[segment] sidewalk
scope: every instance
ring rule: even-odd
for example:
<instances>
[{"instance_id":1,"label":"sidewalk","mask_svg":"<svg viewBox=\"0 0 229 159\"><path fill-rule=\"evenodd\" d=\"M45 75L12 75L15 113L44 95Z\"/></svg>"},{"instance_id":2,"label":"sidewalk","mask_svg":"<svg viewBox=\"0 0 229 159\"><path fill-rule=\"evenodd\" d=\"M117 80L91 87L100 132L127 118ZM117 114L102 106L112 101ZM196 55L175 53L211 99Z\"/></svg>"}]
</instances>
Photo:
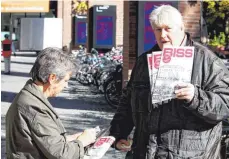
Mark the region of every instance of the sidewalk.
<instances>
[{"instance_id":1,"label":"sidewalk","mask_svg":"<svg viewBox=\"0 0 229 159\"><path fill-rule=\"evenodd\" d=\"M98 125L102 128L106 128L109 124L114 114L114 110L110 109L105 100L102 94L97 94L96 90L92 90L88 87L80 85L73 78L69 82L69 87L64 90L60 95L54 98L50 99L50 101L59 115L66 129L70 134L81 131L88 128L92 128ZM5 116L10 104L16 95L24 85L29 78L29 72L36 58L37 57L19 56L12 56L11 61L11 75L4 75L2 70L1 81L1 158L4 159L5 157ZM102 159L109 159L116 158L121 159L125 157L125 153L117 151L111 148L108 152ZM4 63L2 58L1 68L4 69Z\"/></svg>"}]
</instances>

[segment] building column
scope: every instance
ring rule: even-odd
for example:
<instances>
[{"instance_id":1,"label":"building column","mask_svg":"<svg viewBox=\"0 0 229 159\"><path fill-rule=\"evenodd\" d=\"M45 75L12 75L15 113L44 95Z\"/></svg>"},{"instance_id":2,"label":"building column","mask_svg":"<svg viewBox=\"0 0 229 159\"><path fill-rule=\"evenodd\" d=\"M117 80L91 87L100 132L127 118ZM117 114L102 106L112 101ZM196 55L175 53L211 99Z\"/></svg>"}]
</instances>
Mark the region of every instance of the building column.
<instances>
[{"instance_id":1,"label":"building column","mask_svg":"<svg viewBox=\"0 0 229 159\"><path fill-rule=\"evenodd\" d=\"M123 81L127 81L129 77L128 75L129 69L129 27L130 29L129 24L129 19L130 21L129 14L129 3L131 2L127 1L124 1L124 8L123 6L124 12L123 10L124 14L123 27L124 27L123 30Z\"/></svg>"},{"instance_id":2,"label":"building column","mask_svg":"<svg viewBox=\"0 0 229 159\"><path fill-rule=\"evenodd\" d=\"M198 40L199 42L200 38L200 28L201 10L201 2L197 1L198 2L192 1L184 0L186 1L180 1L178 7L178 8L181 13L182 14L185 25L186 31L190 33L192 38Z\"/></svg>"},{"instance_id":3,"label":"building column","mask_svg":"<svg viewBox=\"0 0 229 159\"><path fill-rule=\"evenodd\" d=\"M58 18L62 18L62 45L65 46L65 45L69 48L71 49L72 39L72 17L71 13L72 9L72 2L70 1L59 0L58 3L57 19Z\"/></svg>"},{"instance_id":4,"label":"building column","mask_svg":"<svg viewBox=\"0 0 229 159\"><path fill-rule=\"evenodd\" d=\"M138 2L136 1L124 1L124 23L123 28L124 26L123 33L123 80L124 82L128 80L129 80L130 75L136 60L137 56L137 20L138 16L137 14Z\"/></svg>"}]
</instances>

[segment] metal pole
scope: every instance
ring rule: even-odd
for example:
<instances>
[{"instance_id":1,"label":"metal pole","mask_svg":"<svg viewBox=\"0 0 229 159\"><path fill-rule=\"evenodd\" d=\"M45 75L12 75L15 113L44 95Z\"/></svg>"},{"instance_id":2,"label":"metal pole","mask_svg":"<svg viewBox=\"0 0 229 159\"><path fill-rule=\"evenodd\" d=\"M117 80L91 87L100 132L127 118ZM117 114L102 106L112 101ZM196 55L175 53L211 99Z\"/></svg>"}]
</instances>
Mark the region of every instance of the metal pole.
<instances>
[{"instance_id":1,"label":"metal pole","mask_svg":"<svg viewBox=\"0 0 229 159\"><path fill-rule=\"evenodd\" d=\"M10 13L10 21L9 32L10 36L9 34L9 39L12 40L13 26L13 22L12 13Z\"/></svg>"}]
</instances>

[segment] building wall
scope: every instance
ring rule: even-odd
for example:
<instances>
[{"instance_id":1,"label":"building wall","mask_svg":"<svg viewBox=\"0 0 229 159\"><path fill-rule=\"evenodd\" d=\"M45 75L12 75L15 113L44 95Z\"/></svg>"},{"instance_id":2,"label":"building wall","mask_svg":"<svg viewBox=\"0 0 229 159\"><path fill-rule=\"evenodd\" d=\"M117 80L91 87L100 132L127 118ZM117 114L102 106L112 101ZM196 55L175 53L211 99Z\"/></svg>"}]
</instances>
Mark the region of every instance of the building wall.
<instances>
[{"instance_id":1,"label":"building wall","mask_svg":"<svg viewBox=\"0 0 229 159\"><path fill-rule=\"evenodd\" d=\"M199 39L200 37L200 27L201 5L199 1L195 3L193 2L188 3L187 1L180 1L178 7L179 10L182 14L185 25L186 31L189 32L194 39Z\"/></svg>"},{"instance_id":2,"label":"building wall","mask_svg":"<svg viewBox=\"0 0 229 159\"><path fill-rule=\"evenodd\" d=\"M69 48L71 47L72 37L72 14L71 16L72 4L71 6L72 2L68 0L65 0L67 1L63 0L63 1L59 0L57 6L58 10L57 12L57 16L58 18L62 18L63 20L63 30L62 35L63 33L62 45L65 46L65 45Z\"/></svg>"},{"instance_id":3,"label":"building wall","mask_svg":"<svg viewBox=\"0 0 229 159\"><path fill-rule=\"evenodd\" d=\"M129 10L129 1L125 1L124 4L124 26L123 30L125 34L124 33L123 40L123 79L126 80L128 79L129 63L129 50L130 52L129 43L129 31L130 27L129 26L130 20L129 15L130 17Z\"/></svg>"},{"instance_id":4,"label":"building wall","mask_svg":"<svg viewBox=\"0 0 229 159\"><path fill-rule=\"evenodd\" d=\"M123 42L123 77L124 81L126 81L128 80L132 69L135 63L137 54L137 15L138 2L134 1L125 1L124 4L124 30L123 35L124 33Z\"/></svg>"}]
</instances>

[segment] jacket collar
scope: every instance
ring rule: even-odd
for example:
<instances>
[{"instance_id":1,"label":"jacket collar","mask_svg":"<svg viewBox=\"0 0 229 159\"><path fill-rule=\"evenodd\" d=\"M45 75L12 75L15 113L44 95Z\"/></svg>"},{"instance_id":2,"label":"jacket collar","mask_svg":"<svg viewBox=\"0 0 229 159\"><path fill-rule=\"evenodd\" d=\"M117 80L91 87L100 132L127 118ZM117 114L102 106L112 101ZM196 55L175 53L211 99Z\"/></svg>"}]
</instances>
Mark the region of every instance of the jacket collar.
<instances>
[{"instance_id":1,"label":"jacket collar","mask_svg":"<svg viewBox=\"0 0 229 159\"><path fill-rule=\"evenodd\" d=\"M187 38L185 47L186 46L193 46L193 41L190 34L186 32Z\"/></svg>"},{"instance_id":2,"label":"jacket collar","mask_svg":"<svg viewBox=\"0 0 229 159\"><path fill-rule=\"evenodd\" d=\"M48 100L44 95L44 94L34 82L30 79L30 80L27 81L23 89L26 90L35 96L47 106L58 118L58 116L56 112L53 108L53 107Z\"/></svg>"}]
</instances>

